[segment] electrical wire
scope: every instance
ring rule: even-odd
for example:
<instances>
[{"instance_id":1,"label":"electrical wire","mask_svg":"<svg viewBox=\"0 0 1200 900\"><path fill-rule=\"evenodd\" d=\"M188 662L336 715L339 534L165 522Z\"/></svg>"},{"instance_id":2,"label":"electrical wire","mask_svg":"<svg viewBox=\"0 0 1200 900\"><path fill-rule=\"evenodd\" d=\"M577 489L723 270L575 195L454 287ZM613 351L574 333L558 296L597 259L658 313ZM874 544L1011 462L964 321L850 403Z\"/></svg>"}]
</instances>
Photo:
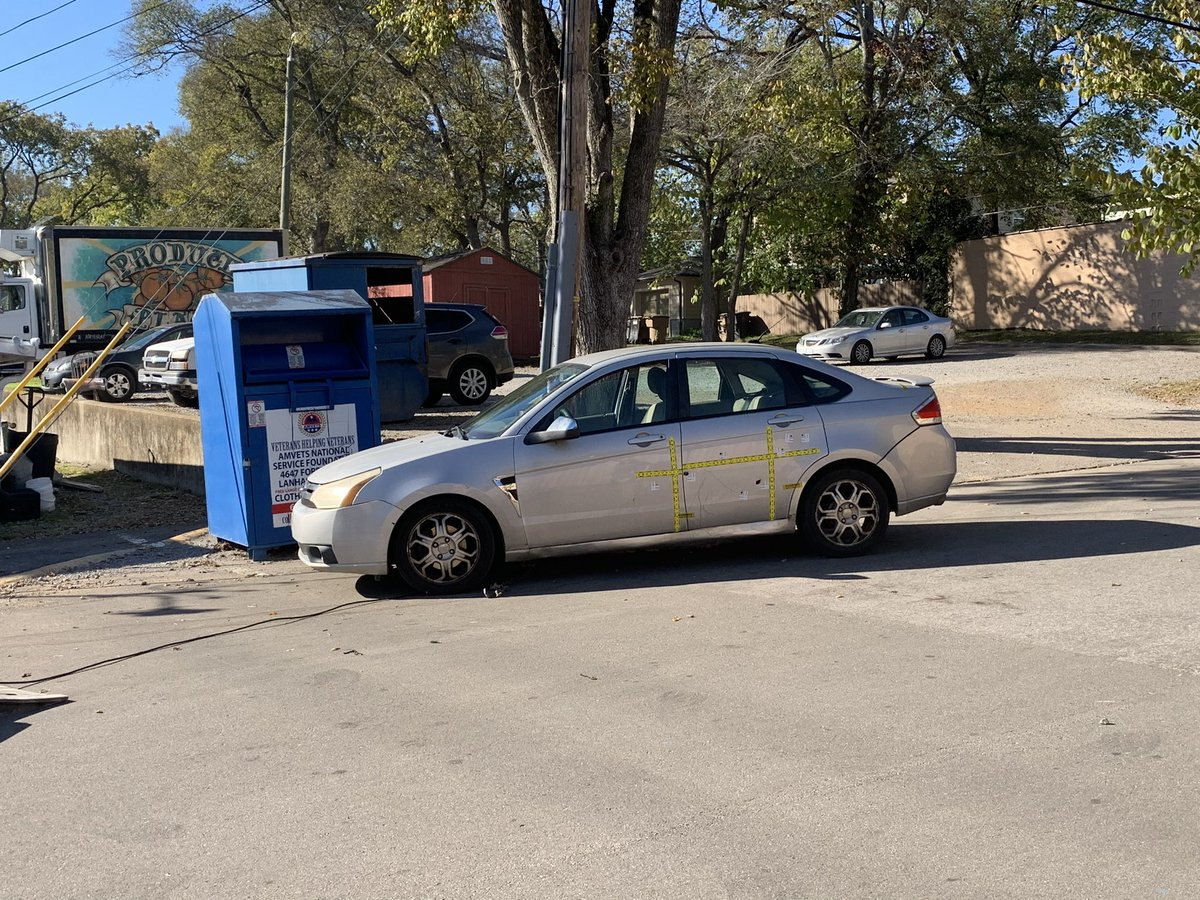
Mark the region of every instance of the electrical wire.
<instances>
[{"instance_id":1,"label":"electrical wire","mask_svg":"<svg viewBox=\"0 0 1200 900\"><path fill-rule=\"evenodd\" d=\"M151 49L128 56L104 68L42 93L19 104L20 111L6 120L0 121L0 127L6 126L26 113L34 112L112 79L119 77L132 70L141 62L166 50L174 42L168 42ZM197 38L204 38L216 33L230 24L267 6L270 0L259 0L257 2L227 19L196 35ZM36 106L30 106L35 102L93 77L104 76L84 86L53 97ZM114 73L109 71L125 63L130 63Z\"/></svg>"},{"instance_id":2,"label":"electrical wire","mask_svg":"<svg viewBox=\"0 0 1200 900\"><path fill-rule=\"evenodd\" d=\"M27 63L33 61L90 37L146 14L167 4L171 0L161 0L161 2L101 27L14 63L0 69L0 74L11 70Z\"/></svg>"},{"instance_id":3,"label":"electrical wire","mask_svg":"<svg viewBox=\"0 0 1200 900\"><path fill-rule=\"evenodd\" d=\"M47 16L76 2L76 0L65 0L67 1L51 9L37 15L32 16L0 33L1 38L17 30L22 27Z\"/></svg>"},{"instance_id":4,"label":"electrical wire","mask_svg":"<svg viewBox=\"0 0 1200 900\"><path fill-rule=\"evenodd\" d=\"M233 634L272 623L304 621L350 607L370 603L383 602L378 598L366 598L341 604L312 613L292 616L277 616L235 627L162 644L148 648L90 663L67 671L36 679L0 681L1 685L35 685L57 680L129 660L164 650L214 638Z\"/></svg>"}]
</instances>

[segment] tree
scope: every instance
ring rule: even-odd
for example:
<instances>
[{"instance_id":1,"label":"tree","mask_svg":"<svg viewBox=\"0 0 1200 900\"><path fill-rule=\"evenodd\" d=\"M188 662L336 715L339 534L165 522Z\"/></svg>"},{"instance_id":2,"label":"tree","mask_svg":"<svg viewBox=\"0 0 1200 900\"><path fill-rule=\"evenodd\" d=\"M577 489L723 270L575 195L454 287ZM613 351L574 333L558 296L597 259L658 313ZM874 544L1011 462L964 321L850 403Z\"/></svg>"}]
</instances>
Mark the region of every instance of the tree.
<instances>
[{"instance_id":1,"label":"tree","mask_svg":"<svg viewBox=\"0 0 1200 900\"><path fill-rule=\"evenodd\" d=\"M1069 86L1086 101L1142 111L1136 121L1149 125L1141 130L1142 142L1123 164L1091 170L1093 182L1110 193L1114 207L1132 218L1125 235L1129 248L1144 255L1158 248L1188 256L1182 274L1189 275L1200 261L1200 94L1196 90L1196 73L1200 66L1200 37L1193 28L1200 12L1193 0L1161 0L1151 5L1156 22L1129 16L1108 32L1078 31L1074 50L1062 59Z\"/></svg>"},{"instance_id":2,"label":"tree","mask_svg":"<svg viewBox=\"0 0 1200 900\"><path fill-rule=\"evenodd\" d=\"M581 353L624 345L630 305L643 250L682 0L632 0L627 4L604 0L596 6L591 38L587 141L588 171L580 270L580 300L576 334L577 348ZM494 0L493 8L503 39L519 105L545 176L551 221L557 221L558 167L558 116L560 36L545 6L537 0ZM398 0L378 0L375 8L385 22L439 50L462 35L461 24L469 18L466 7L434 0L407 4Z\"/></svg>"},{"instance_id":3,"label":"tree","mask_svg":"<svg viewBox=\"0 0 1200 900\"><path fill-rule=\"evenodd\" d=\"M43 115L24 111L18 104L0 102L0 228L26 228L41 219L64 224L129 224L137 222L149 200L146 161L159 135L151 126L125 126L111 129L73 128L60 115Z\"/></svg>"}]
</instances>

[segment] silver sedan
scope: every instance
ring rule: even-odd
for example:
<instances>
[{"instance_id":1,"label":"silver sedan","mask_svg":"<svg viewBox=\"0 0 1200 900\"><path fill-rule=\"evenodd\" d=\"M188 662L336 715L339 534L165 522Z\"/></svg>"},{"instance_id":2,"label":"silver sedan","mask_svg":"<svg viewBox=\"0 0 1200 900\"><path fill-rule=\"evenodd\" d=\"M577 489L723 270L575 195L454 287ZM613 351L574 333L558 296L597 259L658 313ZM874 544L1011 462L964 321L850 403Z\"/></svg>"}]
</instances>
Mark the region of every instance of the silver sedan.
<instances>
[{"instance_id":1,"label":"silver sedan","mask_svg":"<svg viewBox=\"0 0 1200 900\"><path fill-rule=\"evenodd\" d=\"M874 356L890 359L903 355L921 354L930 359L939 359L955 342L955 333L952 321L921 308L909 306L894 306L858 309L847 315L829 328L805 335L797 344L796 352L809 357L832 360L847 360L857 364L867 364Z\"/></svg>"},{"instance_id":2,"label":"silver sedan","mask_svg":"<svg viewBox=\"0 0 1200 900\"><path fill-rule=\"evenodd\" d=\"M480 587L498 562L603 547L649 545L731 534L796 532L819 553L843 557L867 552L883 538L891 516L942 503L956 472L955 443L942 425L939 403L928 378L870 380L784 350L749 344L696 344L611 351L572 359L531 379L470 422L442 434L391 443L351 455L314 471L293 511L292 530L302 560L314 568L366 574L397 574L418 592L453 593Z\"/></svg>"}]
</instances>

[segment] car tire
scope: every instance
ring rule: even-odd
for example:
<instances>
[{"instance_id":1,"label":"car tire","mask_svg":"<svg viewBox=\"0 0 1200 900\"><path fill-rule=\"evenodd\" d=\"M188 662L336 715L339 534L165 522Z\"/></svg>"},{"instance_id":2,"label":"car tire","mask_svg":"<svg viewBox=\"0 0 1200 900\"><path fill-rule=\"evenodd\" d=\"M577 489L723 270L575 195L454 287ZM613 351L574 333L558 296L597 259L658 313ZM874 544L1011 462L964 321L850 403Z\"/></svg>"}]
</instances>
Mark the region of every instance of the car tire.
<instances>
[{"instance_id":1,"label":"car tire","mask_svg":"<svg viewBox=\"0 0 1200 900\"><path fill-rule=\"evenodd\" d=\"M798 527L806 542L820 555L836 557L851 557L869 552L886 534L890 513L887 495L878 480L867 472L851 468L838 468L820 473L808 486L801 500Z\"/></svg>"},{"instance_id":2,"label":"car tire","mask_svg":"<svg viewBox=\"0 0 1200 900\"><path fill-rule=\"evenodd\" d=\"M441 389L435 389L431 388L422 403L422 407L432 407L439 403L445 392Z\"/></svg>"},{"instance_id":3,"label":"car tire","mask_svg":"<svg viewBox=\"0 0 1200 900\"><path fill-rule=\"evenodd\" d=\"M414 590L422 594L438 595L469 592L480 588L491 574L497 555L497 541L491 522L472 504L451 498L442 498L421 504L404 516L393 533L389 554L389 567Z\"/></svg>"},{"instance_id":4,"label":"car tire","mask_svg":"<svg viewBox=\"0 0 1200 900\"><path fill-rule=\"evenodd\" d=\"M938 359L945 355L946 347L946 339L940 335L935 335L929 339L925 354L926 358L931 359Z\"/></svg>"},{"instance_id":5,"label":"car tire","mask_svg":"<svg viewBox=\"0 0 1200 900\"><path fill-rule=\"evenodd\" d=\"M494 378L491 368L484 363L469 361L458 363L452 368L449 379L449 390L454 400L460 405L477 406L485 402L490 395Z\"/></svg>"},{"instance_id":6,"label":"car tire","mask_svg":"<svg viewBox=\"0 0 1200 900\"><path fill-rule=\"evenodd\" d=\"M167 392L170 398L175 405L186 408L198 408L198 397L195 393L173 389L168 389Z\"/></svg>"},{"instance_id":7,"label":"car tire","mask_svg":"<svg viewBox=\"0 0 1200 900\"><path fill-rule=\"evenodd\" d=\"M124 402L130 400L138 388L138 381L136 373L126 367L118 365L109 368L103 371L100 377L102 387L96 394L98 399L105 402Z\"/></svg>"},{"instance_id":8,"label":"car tire","mask_svg":"<svg viewBox=\"0 0 1200 900\"><path fill-rule=\"evenodd\" d=\"M868 341L862 340L855 344L851 352L851 363L862 365L870 362L873 355L873 350L871 345Z\"/></svg>"}]
</instances>

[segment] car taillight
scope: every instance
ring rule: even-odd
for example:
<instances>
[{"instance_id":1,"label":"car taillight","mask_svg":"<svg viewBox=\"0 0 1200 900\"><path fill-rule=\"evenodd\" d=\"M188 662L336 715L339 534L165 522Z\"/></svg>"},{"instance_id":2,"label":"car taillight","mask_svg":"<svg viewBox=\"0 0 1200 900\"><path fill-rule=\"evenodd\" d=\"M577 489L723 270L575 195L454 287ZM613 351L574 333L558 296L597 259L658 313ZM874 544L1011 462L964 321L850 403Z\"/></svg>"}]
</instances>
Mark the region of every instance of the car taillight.
<instances>
[{"instance_id":1,"label":"car taillight","mask_svg":"<svg viewBox=\"0 0 1200 900\"><path fill-rule=\"evenodd\" d=\"M942 416L939 401L935 395L926 403L912 413L912 417L918 426L937 424L942 423Z\"/></svg>"},{"instance_id":2,"label":"car taillight","mask_svg":"<svg viewBox=\"0 0 1200 900\"><path fill-rule=\"evenodd\" d=\"M500 339L507 339L508 335L508 332L506 327L502 325L497 325L492 329L491 334L492 337Z\"/></svg>"}]
</instances>

